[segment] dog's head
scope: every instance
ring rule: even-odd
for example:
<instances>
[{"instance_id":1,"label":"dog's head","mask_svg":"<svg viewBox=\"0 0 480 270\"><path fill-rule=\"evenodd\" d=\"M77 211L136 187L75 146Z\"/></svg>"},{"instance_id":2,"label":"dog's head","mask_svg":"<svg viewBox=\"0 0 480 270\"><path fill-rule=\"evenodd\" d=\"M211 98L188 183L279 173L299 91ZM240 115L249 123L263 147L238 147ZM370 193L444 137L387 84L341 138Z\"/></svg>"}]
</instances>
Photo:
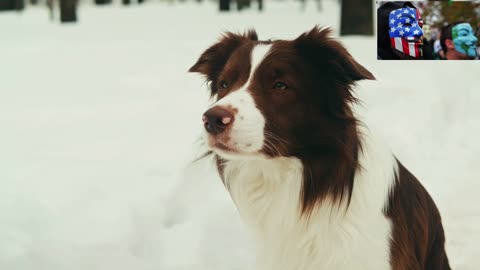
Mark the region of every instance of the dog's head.
<instances>
[{"instance_id":1,"label":"dog's head","mask_svg":"<svg viewBox=\"0 0 480 270\"><path fill-rule=\"evenodd\" d=\"M259 41L255 32L250 31L242 35L230 33L224 34L220 41L206 50L189 70L205 75L209 83L212 95L217 101L204 113L203 118L208 144L212 151L225 159L254 158L269 158L279 156L295 156L334 152L345 148L345 133L349 130L348 126L356 122L349 105L355 100L350 87L358 80L375 78L371 73L355 61L341 44L329 37L330 29L315 28L293 40Z\"/></svg>"}]
</instances>

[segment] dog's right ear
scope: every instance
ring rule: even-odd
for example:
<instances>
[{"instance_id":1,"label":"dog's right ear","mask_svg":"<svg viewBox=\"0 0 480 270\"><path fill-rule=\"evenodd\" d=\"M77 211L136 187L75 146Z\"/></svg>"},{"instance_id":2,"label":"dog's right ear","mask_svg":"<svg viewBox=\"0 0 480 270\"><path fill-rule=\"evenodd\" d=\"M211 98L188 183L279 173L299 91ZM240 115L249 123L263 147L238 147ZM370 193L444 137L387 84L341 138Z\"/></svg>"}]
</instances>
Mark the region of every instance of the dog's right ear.
<instances>
[{"instance_id":1,"label":"dog's right ear","mask_svg":"<svg viewBox=\"0 0 480 270\"><path fill-rule=\"evenodd\" d=\"M229 32L224 33L220 40L215 44L210 47L202 54L198 60L189 70L189 72L197 72L202 74L206 76L208 81L213 81L219 74L225 65L229 58L232 53L239 47L246 42L253 41L257 41L258 39L256 32L254 30L250 30L243 34L237 34Z\"/></svg>"}]
</instances>

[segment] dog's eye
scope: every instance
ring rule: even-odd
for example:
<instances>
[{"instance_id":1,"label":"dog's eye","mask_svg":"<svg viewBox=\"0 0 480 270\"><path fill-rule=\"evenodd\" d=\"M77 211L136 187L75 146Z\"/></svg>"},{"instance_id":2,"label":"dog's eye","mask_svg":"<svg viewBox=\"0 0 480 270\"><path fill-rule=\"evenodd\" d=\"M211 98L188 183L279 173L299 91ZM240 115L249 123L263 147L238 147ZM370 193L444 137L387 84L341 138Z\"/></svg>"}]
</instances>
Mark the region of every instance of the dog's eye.
<instances>
[{"instance_id":1,"label":"dog's eye","mask_svg":"<svg viewBox=\"0 0 480 270\"><path fill-rule=\"evenodd\" d=\"M288 86L284 83L280 81L279 81L275 83L273 87L275 89L277 89L284 90L288 88Z\"/></svg>"},{"instance_id":2,"label":"dog's eye","mask_svg":"<svg viewBox=\"0 0 480 270\"><path fill-rule=\"evenodd\" d=\"M220 85L221 89L225 89L229 87L229 85L226 81L222 80L221 82L220 80Z\"/></svg>"}]
</instances>

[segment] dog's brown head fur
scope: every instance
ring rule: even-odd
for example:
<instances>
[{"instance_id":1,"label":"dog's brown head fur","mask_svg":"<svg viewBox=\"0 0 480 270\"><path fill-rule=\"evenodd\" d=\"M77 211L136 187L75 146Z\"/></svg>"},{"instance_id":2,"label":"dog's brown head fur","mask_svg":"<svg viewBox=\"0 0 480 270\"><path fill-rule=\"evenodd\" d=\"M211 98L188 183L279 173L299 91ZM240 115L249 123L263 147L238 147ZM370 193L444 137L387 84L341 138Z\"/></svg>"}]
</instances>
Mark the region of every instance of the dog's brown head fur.
<instances>
[{"instance_id":1,"label":"dog's brown head fur","mask_svg":"<svg viewBox=\"0 0 480 270\"><path fill-rule=\"evenodd\" d=\"M339 42L331 38L331 30L315 27L310 31L293 40L259 41L254 30L243 34L226 33L219 41L204 52L190 70L205 75L210 85L211 95L221 100L241 89L246 89L253 99L256 107L260 110L265 122L263 129L264 138L263 145L257 152L269 157L282 156L294 156L303 161L305 166L303 201L304 210L310 210L319 199L328 193L339 199L349 198L353 183L353 175L357 167L357 156L360 146L356 128L357 122L351 110L352 103L356 101L351 89L357 80L374 79L373 75L355 60ZM253 49L261 45L269 45L268 52L252 72L251 56ZM234 116L238 114L238 105L230 105L224 108ZM214 134L228 144L231 138L225 139L229 129L221 134Z\"/></svg>"}]
</instances>

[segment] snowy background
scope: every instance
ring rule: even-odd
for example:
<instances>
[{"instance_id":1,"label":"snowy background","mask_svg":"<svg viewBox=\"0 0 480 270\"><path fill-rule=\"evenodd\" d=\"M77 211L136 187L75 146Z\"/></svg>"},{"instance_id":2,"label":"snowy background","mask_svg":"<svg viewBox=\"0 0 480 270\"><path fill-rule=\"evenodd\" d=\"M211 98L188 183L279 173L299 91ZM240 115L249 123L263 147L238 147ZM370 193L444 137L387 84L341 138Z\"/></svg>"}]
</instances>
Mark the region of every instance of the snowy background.
<instances>
[{"instance_id":1,"label":"snowy background","mask_svg":"<svg viewBox=\"0 0 480 270\"><path fill-rule=\"evenodd\" d=\"M293 38L317 24L339 28L339 8L336 1L325 0L323 12L319 13L312 2L303 13L298 2L267 2L263 14L252 10L240 13L218 14L216 5L209 3L198 5L194 2L172 5L157 2L126 8L118 6L98 7L83 4L79 10L79 24L67 25L49 22L46 9L29 8L23 13L4 13L0 14L0 168L0 269L11 270L157 269L164 270L252 270L254 255L247 235L234 206L219 180L210 160L190 163L200 152L196 139L201 129L201 115L208 102L206 88L201 77L186 72L203 50L212 44L224 30L242 31L250 27L256 28L260 38ZM423 183L436 201L443 217L447 240L447 250L454 269L478 270L480 233L480 167L478 163L480 151L480 86L479 82L480 66L479 62L377 61L374 37L346 37L341 40L358 61L374 73L378 80L360 83L357 94L363 100L365 121L385 137L398 157Z\"/></svg>"}]
</instances>

